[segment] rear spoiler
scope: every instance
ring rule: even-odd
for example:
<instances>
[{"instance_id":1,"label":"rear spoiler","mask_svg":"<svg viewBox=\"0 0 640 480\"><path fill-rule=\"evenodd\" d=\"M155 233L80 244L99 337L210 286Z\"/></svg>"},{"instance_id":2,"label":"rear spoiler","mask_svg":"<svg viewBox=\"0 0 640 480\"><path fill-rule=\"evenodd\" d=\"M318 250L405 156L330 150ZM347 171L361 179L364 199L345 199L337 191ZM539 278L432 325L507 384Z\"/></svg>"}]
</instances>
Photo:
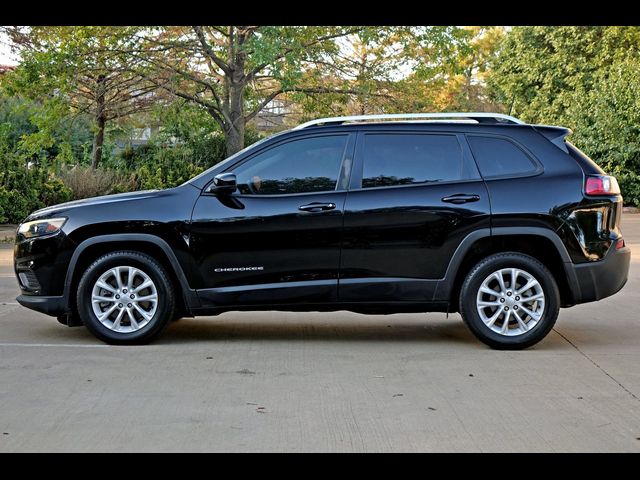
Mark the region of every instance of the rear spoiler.
<instances>
[{"instance_id":1,"label":"rear spoiler","mask_svg":"<svg viewBox=\"0 0 640 480\"><path fill-rule=\"evenodd\" d=\"M542 125L533 125L534 129L546 138L553 144L564 152L568 154L569 152L564 140L566 136L572 133L572 130L568 128L556 126Z\"/></svg>"}]
</instances>

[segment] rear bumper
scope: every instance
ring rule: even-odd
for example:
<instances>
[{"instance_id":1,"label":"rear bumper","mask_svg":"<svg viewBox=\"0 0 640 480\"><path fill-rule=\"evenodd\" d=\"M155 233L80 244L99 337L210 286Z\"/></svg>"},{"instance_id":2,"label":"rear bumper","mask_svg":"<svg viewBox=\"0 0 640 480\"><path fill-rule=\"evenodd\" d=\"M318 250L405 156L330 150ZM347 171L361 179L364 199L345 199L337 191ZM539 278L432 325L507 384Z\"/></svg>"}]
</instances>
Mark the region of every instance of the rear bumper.
<instances>
[{"instance_id":1,"label":"rear bumper","mask_svg":"<svg viewBox=\"0 0 640 480\"><path fill-rule=\"evenodd\" d=\"M26 295L19 295L16 299L19 304L32 310L52 316L57 316L65 314L67 309L66 307L67 303L64 296L48 296Z\"/></svg>"},{"instance_id":2,"label":"rear bumper","mask_svg":"<svg viewBox=\"0 0 640 480\"><path fill-rule=\"evenodd\" d=\"M575 304L585 303L602 299L617 293L627 283L631 254L630 247L624 247L618 250L612 246L610 250L602 260L583 264L565 263L564 267L573 296Z\"/></svg>"}]
</instances>

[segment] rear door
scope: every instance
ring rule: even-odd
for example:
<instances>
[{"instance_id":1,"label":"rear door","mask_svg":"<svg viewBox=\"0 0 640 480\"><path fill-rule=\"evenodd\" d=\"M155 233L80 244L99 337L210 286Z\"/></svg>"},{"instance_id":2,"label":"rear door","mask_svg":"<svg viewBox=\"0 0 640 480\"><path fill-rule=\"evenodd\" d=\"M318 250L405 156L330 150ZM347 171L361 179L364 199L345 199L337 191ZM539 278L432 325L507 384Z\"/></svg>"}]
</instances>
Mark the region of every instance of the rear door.
<instances>
[{"instance_id":1,"label":"rear door","mask_svg":"<svg viewBox=\"0 0 640 480\"><path fill-rule=\"evenodd\" d=\"M464 237L472 231L490 226L490 205L486 187L479 174L463 136L455 133L429 133L421 131L363 131L358 135L352 178L345 205L344 232L339 285L339 299L344 302L399 301L432 302L438 280L444 277L450 259Z\"/></svg>"}]
</instances>

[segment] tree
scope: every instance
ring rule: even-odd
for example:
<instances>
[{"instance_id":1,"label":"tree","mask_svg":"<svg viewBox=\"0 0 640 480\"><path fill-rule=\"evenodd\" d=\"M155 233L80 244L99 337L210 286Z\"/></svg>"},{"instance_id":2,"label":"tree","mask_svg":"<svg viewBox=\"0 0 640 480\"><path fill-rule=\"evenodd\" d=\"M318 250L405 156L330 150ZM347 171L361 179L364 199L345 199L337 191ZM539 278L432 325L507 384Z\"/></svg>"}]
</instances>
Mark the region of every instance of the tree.
<instances>
[{"instance_id":1,"label":"tree","mask_svg":"<svg viewBox=\"0 0 640 480\"><path fill-rule=\"evenodd\" d=\"M338 40L339 50L334 58L334 65L321 60L313 63L305 73L316 84L334 85L337 93L312 94L304 93L295 93L288 96L304 106L304 111L313 115L325 115L388 113L432 110L436 108L432 98L434 93L450 76L457 69L456 64L467 49L469 37L465 29L458 27L425 26L421 27L381 27L365 30ZM356 93L345 95L340 93L348 89Z\"/></svg>"},{"instance_id":2,"label":"tree","mask_svg":"<svg viewBox=\"0 0 640 480\"><path fill-rule=\"evenodd\" d=\"M450 110L467 111L500 111L503 107L490 99L487 90L486 80L490 72L490 64L496 56L498 46L503 38L505 33L504 27L471 26L472 27L464 27L469 36L466 49L460 53L456 59L457 69L443 88L443 93L449 100L449 106Z\"/></svg>"},{"instance_id":3,"label":"tree","mask_svg":"<svg viewBox=\"0 0 640 480\"><path fill-rule=\"evenodd\" d=\"M508 110L526 121L541 123L553 123L568 120L566 113L591 90L599 72L615 61L626 57L630 52L637 51L640 45L640 27L559 26L523 26L512 28L499 47L499 54L491 64L492 70L488 80L495 100L506 105Z\"/></svg>"},{"instance_id":4,"label":"tree","mask_svg":"<svg viewBox=\"0 0 640 480\"><path fill-rule=\"evenodd\" d=\"M500 53L494 61L490 79L494 97L505 104L512 113L529 122L565 125L575 130L570 140L581 148L608 172L618 177L626 203L640 204L640 128L640 93L638 80L640 73L640 27L594 27L515 27L505 38L500 47Z\"/></svg>"},{"instance_id":5,"label":"tree","mask_svg":"<svg viewBox=\"0 0 640 480\"><path fill-rule=\"evenodd\" d=\"M631 53L627 58L614 61L611 65L598 72L592 88L568 113L573 119L574 133L570 140L595 159L609 173L615 175L620 183L625 202L634 205L640 205L640 81L640 55Z\"/></svg>"},{"instance_id":6,"label":"tree","mask_svg":"<svg viewBox=\"0 0 640 480\"><path fill-rule=\"evenodd\" d=\"M343 108L357 100L356 111L390 109L394 81L401 77L398 67L416 54L424 56L431 51L430 63L438 66L437 53L444 51L459 30L455 27L350 27L195 26L191 27L167 27L146 35L147 48L140 54L158 69L156 84L178 96L200 105L216 120L225 135L228 155L243 149L245 125L278 96L288 94L298 102L310 97L316 100L325 95L329 96L325 105L330 107L340 97ZM417 62L420 68L425 69L425 64Z\"/></svg>"},{"instance_id":7,"label":"tree","mask_svg":"<svg viewBox=\"0 0 640 480\"><path fill-rule=\"evenodd\" d=\"M31 27L27 30L14 27L7 30L15 48L20 51L22 62L16 72L18 89L31 96L52 96L65 100L76 115L86 113L90 114L94 123L94 135L91 165L95 169L102 159L105 130L108 122L121 119L150 108L154 101L152 93L156 85L148 81L141 61L127 52L138 49L135 45L139 40L138 27L87 26L83 27L67 26Z\"/></svg>"},{"instance_id":8,"label":"tree","mask_svg":"<svg viewBox=\"0 0 640 480\"><path fill-rule=\"evenodd\" d=\"M212 116L221 128L225 136L228 155L233 154L243 148L246 123L256 116L263 107L282 93L303 90L298 81L302 77L305 64L311 61L329 57L337 52L338 48L334 40L360 31L363 27L318 27L194 26L190 27L168 27L149 31L145 37L147 45L137 58L148 62L156 68L155 76L150 76L159 86L182 98L198 104ZM306 92L315 93L327 91L326 87L312 86L303 88Z\"/></svg>"}]
</instances>

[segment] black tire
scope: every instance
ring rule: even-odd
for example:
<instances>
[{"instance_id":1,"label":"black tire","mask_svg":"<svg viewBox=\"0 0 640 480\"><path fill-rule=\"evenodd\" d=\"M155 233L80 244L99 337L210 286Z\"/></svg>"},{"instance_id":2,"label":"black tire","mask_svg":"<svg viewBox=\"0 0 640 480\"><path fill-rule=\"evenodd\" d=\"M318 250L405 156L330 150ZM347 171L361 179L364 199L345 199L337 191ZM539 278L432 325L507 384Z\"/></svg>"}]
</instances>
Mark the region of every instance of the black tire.
<instances>
[{"instance_id":1,"label":"black tire","mask_svg":"<svg viewBox=\"0 0 640 480\"><path fill-rule=\"evenodd\" d=\"M477 338L494 349L507 350L515 350L527 348L541 341L554 326L559 312L560 300L559 291L555 280L548 268L536 259L530 256L513 252L505 252L487 257L478 263L468 274L461 288L459 303L459 310L463 319L468 327ZM545 303L543 313L538 323L525 333L513 336L509 336L495 332L484 323L478 312L476 301L479 290L484 280L492 273L504 268L517 268L527 272L535 277L542 289Z\"/></svg>"},{"instance_id":2,"label":"black tire","mask_svg":"<svg viewBox=\"0 0 640 480\"><path fill-rule=\"evenodd\" d=\"M175 304L175 295L172 283L164 268L153 258L143 253L132 251L116 251L102 256L93 262L84 273L79 283L77 293L77 304L80 317L87 328L98 338L106 343L124 345L143 344L147 343L160 334L174 316ZM134 267L145 273L155 284L158 299L156 311L146 325L134 332L121 333L110 329L100 322L93 310L92 303L92 292L94 285L101 275L111 268L125 265Z\"/></svg>"}]
</instances>

